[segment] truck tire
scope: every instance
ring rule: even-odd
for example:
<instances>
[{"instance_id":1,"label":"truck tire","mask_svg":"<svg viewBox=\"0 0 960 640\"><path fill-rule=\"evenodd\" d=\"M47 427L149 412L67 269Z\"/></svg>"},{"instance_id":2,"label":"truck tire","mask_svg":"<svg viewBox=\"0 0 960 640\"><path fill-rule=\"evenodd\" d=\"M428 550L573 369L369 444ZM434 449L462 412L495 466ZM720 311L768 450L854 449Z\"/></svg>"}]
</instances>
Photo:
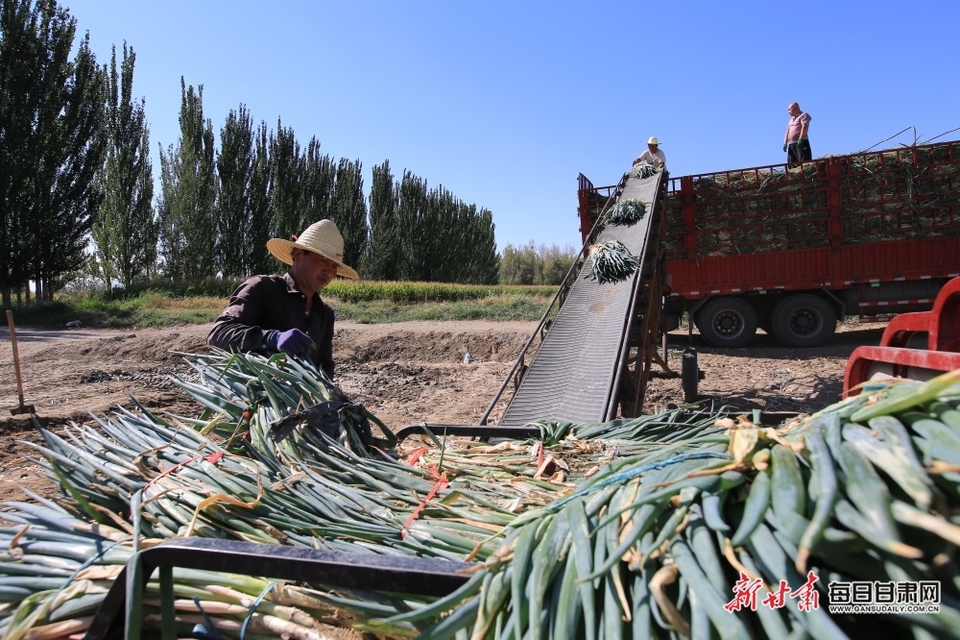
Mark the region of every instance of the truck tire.
<instances>
[{"instance_id":1,"label":"truck tire","mask_svg":"<svg viewBox=\"0 0 960 640\"><path fill-rule=\"evenodd\" d=\"M785 346L794 347L813 347L822 345L829 341L836 331L837 317L835 309L827 300L815 294L797 294L788 297L780 302L774 309L771 319L771 330L776 339Z\"/></svg>"},{"instance_id":2,"label":"truck tire","mask_svg":"<svg viewBox=\"0 0 960 640\"><path fill-rule=\"evenodd\" d=\"M712 300L705 305L697 315L696 323L699 331L705 342L711 346L725 348L736 348L743 347L749 344L755 336L758 322L756 313L752 306L741 298L731 297L720 297Z\"/></svg>"}]
</instances>

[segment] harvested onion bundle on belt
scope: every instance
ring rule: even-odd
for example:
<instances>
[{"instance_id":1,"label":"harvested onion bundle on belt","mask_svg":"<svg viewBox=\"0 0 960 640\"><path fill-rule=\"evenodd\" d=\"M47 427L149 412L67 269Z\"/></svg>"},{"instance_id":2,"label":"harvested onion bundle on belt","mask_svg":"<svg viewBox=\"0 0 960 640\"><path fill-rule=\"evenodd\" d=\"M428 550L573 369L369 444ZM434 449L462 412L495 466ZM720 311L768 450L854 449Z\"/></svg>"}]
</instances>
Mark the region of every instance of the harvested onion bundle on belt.
<instances>
[{"instance_id":1,"label":"harvested onion bundle on belt","mask_svg":"<svg viewBox=\"0 0 960 640\"><path fill-rule=\"evenodd\" d=\"M639 259L631 253L622 242L615 240L607 240L592 246L589 253L590 271L585 277L596 280L600 283L616 282L624 280L632 276L639 265Z\"/></svg>"},{"instance_id":2,"label":"harvested onion bundle on belt","mask_svg":"<svg viewBox=\"0 0 960 640\"><path fill-rule=\"evenodd\" d=\"M619 201L608 211L604 217L604 223L620 226L630 226L640 221L646 213L646 206L641 202L637 200L628 199Z\"/></svg>"},{"instance_id":3,"label":"harvested onion bundle on belt","mask_svg":"<svg viewBox=\"0 0 960 640\"><path fill-rule=\"evenodd\" d=\"M634 165L629 174L631 178L645 179L651 177L659 172L657 168L651 165L642 163L640 164Z\"/></svg>"}]
</instances>

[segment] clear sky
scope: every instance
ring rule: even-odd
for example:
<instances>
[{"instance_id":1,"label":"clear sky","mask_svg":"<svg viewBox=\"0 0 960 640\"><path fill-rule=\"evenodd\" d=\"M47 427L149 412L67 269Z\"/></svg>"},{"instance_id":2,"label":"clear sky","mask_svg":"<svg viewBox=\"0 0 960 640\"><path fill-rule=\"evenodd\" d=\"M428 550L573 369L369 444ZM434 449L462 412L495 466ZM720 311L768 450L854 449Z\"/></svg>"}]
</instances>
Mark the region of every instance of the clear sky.
<instances>
[{"instance_id":1,"label":"clear sky","mask_svg":"<svg viewBox=\"0 0 960 640\"><path fill-rule=\"evenodd\" d=\"M275 132L279 118L303 146L315 135L327 155L361 161L368 193L371 167L388 159L397 179L405 169L426 180L430 188L443 186L461 200L492 211L498 244L579 246L576 191L579 172L599 186L616 183L653 134L659 138L672 176L781 163L788 104L794 100L812 116L810 136L814 157L864 150L910 127L877 149L923 141L960 127L960 1L814 0L790 2L714 0L695 2L485 0L59 0L78 21L78 34L88 32L99 63L108 63L113 44L120 60L124 40L137 53L133 96L145 98L156 177L160 172L158 150L179 140L180 79L203 90L204 111L217 136L230 110L246 105L255 121ZM960 139L960 130L939 139Z\"/></svg>"}]
</instances>

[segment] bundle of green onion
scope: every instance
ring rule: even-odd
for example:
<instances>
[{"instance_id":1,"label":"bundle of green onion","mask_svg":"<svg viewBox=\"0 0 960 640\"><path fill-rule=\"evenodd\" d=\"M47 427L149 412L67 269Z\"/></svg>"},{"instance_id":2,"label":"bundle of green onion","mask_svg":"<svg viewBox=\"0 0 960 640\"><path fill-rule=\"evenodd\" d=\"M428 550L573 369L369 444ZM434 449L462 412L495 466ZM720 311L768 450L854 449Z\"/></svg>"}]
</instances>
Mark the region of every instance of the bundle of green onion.
<instances>
[{"instance_id":1,"label":"bundle of green onion","mask_svg":"<svg viewBox=\"0 0 960 640\"><path fill-rule=\"evenodd\" d=\"M134 553L136 546L125 523L114 526L82 520L63 508L32 495L36 503L16 503L17 512L4 516L20 526L0 527L0 596L0 637L11 640L30 639L64 639L84 632L120 571ZM174 569L174 606L177 612L177 637L197 637L190 634L199 625L223 637L268 638L317 638L337 616L341 626L350 620L343 607L330 602L329 595L300 586L273 582L256 577L199 570ZM157 581L149 582L142 605L129 612L149 628L157 629L160 618L160 590ZM140 540L141 547L155 544L158 540Z\"/></svg>"},{"instance_id":2,"label":"bundle of green onion","mask_svg":"<svg viewBox=\"0 0 960 640\"><path fill-rule=\"evenodd\" d=\"M748 420L724 418L671 442L667 439L629 459L615 461L564 497L511 523L504 545L472 582L429 609L455 611L420 638L470 637L615 638L757 638L860 638L876 632L884 637L951 638L960 636L960 566L955 555L960 536L960 370L923 384L909 382L877 388L782 429L760 428ZM925 598L897 600L904 609L866 614L829 612L827 605L844 593L871 593L882 603L923 585L935 592L923 613L916 609ZM417 611L384 620L391 625L417 618Z\"/></svg>"},{"instance_id":3,"label":"bundle of green onion","mask_svg":"<svg viewBox=\"0 0 960 640\"><path fill-rule=\"evenodd\" d=\"M311 363L278 353L268 358L254 354L230 354L216 349L210 356L189 354L195 361L191 363L199 375L200 383L192 383L173 376L175 382L207 409L197 419L179 418L198 426L205 432L212 431L229 438L231 442L246 429L253 414L262 410L260 420L270 422L272 437L282 441L290 430L317 430L316 420L311 419L318 408L333 406L334 420L330 421L330 415L325 416L327 431L345 447L361 456L372 453L371 445L389 448L397 442L395 436L380 420L361 405L350 399ZM383 437L372 438L371 423L377 426Z\"/></svg>"},{"instance_id":4,"label":"bundle of green onion","mask_svg":"<svg viewBox=\"0 0 960 640\"><path fill-rule=\"evenodd\" d=\"M643 163L640 163L633 166L629 174L631 178L645 179L657 174L660 171L655 167L651 165Z\"/></svg>"},{"instance_id":5,"label":"bundle of green onion","mask_svg":"<svg viewBox=\"0 0 960 640\"><path fill-rule=\"evenodd\" d=\"M626 199L617 202L604 216L604 224L610 224L618 226L630 226L640 221L646 213L646 205L638 200Z\"/></svg>"},{"instance_id":6,"label":"bundle of green onion","mask_svg":"<svg viewBox=\"0 0 960 640\"><path fill-rule=\"evenodd\" d=\"M639 265L639 260L620 240L606 240L593 245L589 251L589 270L584 277L596 280L602 284L622 281L632 277Z\"/></svg>"}]
</instances>

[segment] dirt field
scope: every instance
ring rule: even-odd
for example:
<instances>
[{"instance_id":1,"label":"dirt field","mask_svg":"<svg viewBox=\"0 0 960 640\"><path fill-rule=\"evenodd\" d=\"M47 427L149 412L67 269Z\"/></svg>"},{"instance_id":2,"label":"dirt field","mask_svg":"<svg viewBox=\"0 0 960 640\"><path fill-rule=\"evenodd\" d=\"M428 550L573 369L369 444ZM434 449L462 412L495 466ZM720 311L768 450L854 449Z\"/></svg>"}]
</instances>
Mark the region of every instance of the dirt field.
<instances>
[{"instance_id":1,"label":"dirt field","mask_svg":"<svg viewBox=\"0 0 960 640\"><path fill-rule=\"evenodd\" d=\"M334 344L338 383L349 396L361 402L394 430L423 421L442 424L477 424L537 324L524 322L428 322L367 325L339 322ZM193 374L182 353L204 353L208 325L124 331L75 329L52 332L17 328L24 405L32 405L38 422L53 429L70 421L90 421L90 413L101 416L120 405L131 406L131 395L153 411L196 417L200 408L169 380L172 373L188 379ZM830 345L812 350L787 350L762 334L749 349L719 351L706 347L696 335L672 334L667 363L679 372L681 350L688 345L697 348L699 366L706 376L699 386L701 398L718 406L809 413L839 399L845 362L857 344L878 344L882 325L855 325L844 327ZM29 415L10 413L20 407L9 331L0 331L0 430L4 445L0 450L0 500L22 499L21 486L45 495L53 489L36 465L27 458L33 453L20 442L40 440ZM651 414L682 403L680 380L654 378L646 393L646 411ZM472 362L462 361L469 350ZM489 422L496 424L496 411Z\"/></svg>"}]
</instances>

